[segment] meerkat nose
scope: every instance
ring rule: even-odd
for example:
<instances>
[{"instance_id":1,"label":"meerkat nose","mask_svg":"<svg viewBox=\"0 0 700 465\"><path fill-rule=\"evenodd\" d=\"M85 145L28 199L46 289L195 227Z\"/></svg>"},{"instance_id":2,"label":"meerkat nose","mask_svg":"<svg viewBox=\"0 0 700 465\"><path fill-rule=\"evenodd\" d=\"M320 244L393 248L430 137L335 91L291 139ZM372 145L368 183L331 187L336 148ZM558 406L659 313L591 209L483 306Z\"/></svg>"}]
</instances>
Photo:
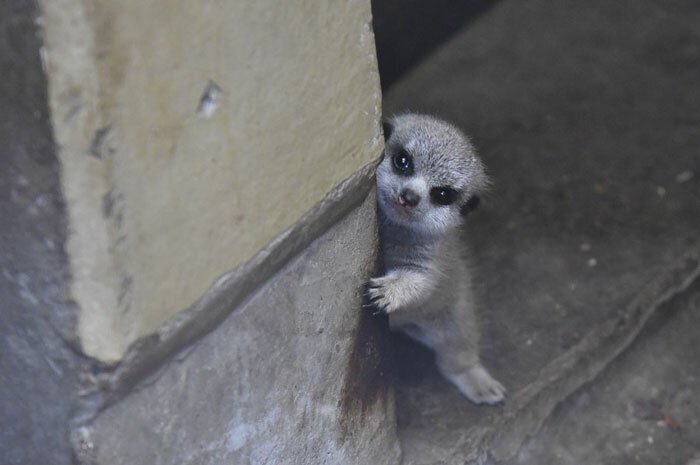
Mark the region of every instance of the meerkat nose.
<instances>
[{"instance_id":1,"label":"meerkat nose","mask_svg":"<svg viewBox=\"0 0 700 465\"><path fill-rule=\"evenodd\" d=\"M408 189L403 189L399 195L398 199L401 206L411 208L416 206L420 201L420 196L412 190Z\"/></svg>"}]
</instances>

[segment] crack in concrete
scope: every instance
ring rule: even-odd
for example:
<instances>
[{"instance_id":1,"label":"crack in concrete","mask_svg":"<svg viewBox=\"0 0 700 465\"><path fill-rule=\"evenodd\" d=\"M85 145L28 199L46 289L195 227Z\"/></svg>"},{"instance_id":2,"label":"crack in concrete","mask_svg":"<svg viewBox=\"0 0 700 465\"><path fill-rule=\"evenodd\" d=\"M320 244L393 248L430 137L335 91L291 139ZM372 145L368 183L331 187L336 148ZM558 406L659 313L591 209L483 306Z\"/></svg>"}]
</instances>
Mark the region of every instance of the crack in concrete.
<instances>
[{"instance_id":1,"label":"crack in concrete","mask_svg":"<svg viewBox=\"0 0 700 465\"><path fill-rule=\"evenodd\" d=\"M499 463L514 458L527 439L536 434L558 405L567 399L579 389L594 380L626 349L634 342L650 318L669 300L685 292L700 276L700 244L675 264L643 287L637 295L621 313L593 329L572 348L543 368L535 381L515 394L505 409L503 417L495 424L494 433L482 437L478 448L480 457L488 456L487 461ZM481 459L467 463L484 463Z\"/></svg>"}]
</instances>

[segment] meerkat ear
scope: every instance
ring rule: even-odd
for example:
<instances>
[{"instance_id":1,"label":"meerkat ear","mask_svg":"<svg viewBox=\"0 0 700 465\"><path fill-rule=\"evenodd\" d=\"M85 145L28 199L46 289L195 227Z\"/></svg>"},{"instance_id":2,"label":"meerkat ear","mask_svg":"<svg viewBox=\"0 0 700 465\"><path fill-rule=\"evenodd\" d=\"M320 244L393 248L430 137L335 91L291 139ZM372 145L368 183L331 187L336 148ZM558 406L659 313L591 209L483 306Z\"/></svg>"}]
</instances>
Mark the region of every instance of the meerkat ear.
<instances>
[{"instance_id":1,"label":"meerkat ear","mask_svg":"<svg viewBox=\"0 0 700 465\"><path fill-rule=\"evenodd\" d=\"M469 213L477 209L480 204L480 197L477 195L473 195L467 200L465 204L461 206L460 210L461 216L467 217Z\"/></svg>"},{"instance_id":2,"label":"meerkat ear","mask_svg":"<svg viewBox=\"0 0 700 465\"><path fill-rule=\"evenodd\" d=\"M385 140L389 139L393 132L394 128L393 124L387 119L386 118L382 118L382 127Z\"/></svg>"}]
</instances>

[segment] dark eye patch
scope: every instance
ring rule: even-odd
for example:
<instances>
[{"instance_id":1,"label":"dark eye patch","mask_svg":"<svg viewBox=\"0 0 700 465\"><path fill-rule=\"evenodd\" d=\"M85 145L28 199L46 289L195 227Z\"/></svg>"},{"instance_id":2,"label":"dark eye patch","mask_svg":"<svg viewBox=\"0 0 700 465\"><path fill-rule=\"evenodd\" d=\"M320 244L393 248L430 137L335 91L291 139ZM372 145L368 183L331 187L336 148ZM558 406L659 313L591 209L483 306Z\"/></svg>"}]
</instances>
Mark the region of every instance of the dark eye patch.
<instances>
[{"instance_id":1,"label":"dark eye patch","mask_svg":"<svg viewBox=\"0 0 700 465\"><path fill-rule=\"evenodd\" d=\"M471 212L477 209L480 203L480 197L477 195L473 195L475 196L470 197L466 203L460 208L460 213L465 217Z\"/></svg>"},{"instance_id":2,"label":"dark eye patch","mask_svg":"<svg viewBox=\"0 0 700 465\"><path fill-rule=\"evenodd\" d=\"M392 159L393 165L396 172L401 175L408 176L414 173L414 165L412 156L403 149L399 149Z\"/></svg>"},{"instance_id":3,"label":"dark eye patch","mask_svg":"<svg viewBox=\"0 0 700 465\"><path fill-rule=\"evenodd\" d=\"M453 204L457 200L458 196L458 192L454 189L450 187L446 186L442 186L438 187L435 187L430 190L430 195L432 202L438 205L446 206Z\"/></svg>"}]
</instances>

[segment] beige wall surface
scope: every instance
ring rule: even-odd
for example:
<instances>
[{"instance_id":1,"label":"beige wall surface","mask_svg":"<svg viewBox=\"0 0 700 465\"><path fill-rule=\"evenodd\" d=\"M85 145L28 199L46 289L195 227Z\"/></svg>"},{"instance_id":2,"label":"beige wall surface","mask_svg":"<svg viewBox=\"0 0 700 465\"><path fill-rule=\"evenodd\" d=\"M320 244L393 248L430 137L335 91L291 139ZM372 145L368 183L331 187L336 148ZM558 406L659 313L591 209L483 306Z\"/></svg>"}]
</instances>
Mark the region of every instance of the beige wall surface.
<instances>
[{"instance_id":1,"label":"beige wall surface","mask_svg":"<svg viewBox=\"0 0 700 465\"><path fill-rule=\"evenodd\" d=\"M49 84L52 121L62 167L62 183L70 219L68 248L73 272L72 297L80 307L78 331L85 353L105 361L116 362L130 344L194 302L223 273L246 261L323 197L336 184L379 155L383 144L379 132L380 96L368 0L329 2L322 0L192 1L154 0L47 0L43 1L44 58Z\"/></svg>"}]
</instances>

